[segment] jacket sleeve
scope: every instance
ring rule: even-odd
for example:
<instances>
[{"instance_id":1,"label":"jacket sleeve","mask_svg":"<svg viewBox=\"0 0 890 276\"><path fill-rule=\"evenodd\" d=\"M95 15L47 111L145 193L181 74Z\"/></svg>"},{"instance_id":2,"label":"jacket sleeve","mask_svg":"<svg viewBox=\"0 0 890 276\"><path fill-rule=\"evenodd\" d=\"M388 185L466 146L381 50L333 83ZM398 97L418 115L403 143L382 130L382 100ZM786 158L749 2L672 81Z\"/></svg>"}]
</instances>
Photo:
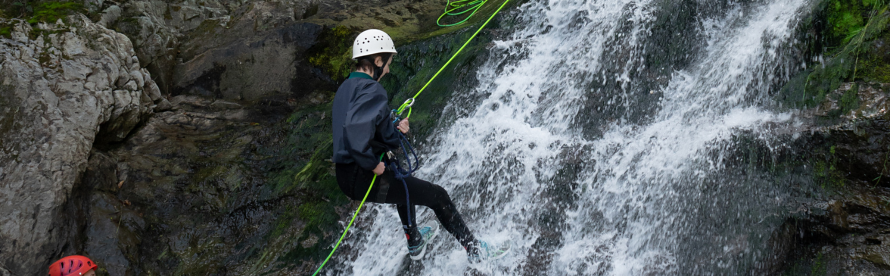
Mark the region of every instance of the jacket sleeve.
<instances>
[{"instance_id":1,"label":"jacket sleeve","mask_svg":"<svg viewBox=\"0 0 890 276\"><path fill-rule=\"evenodd\" d=\"M379 162L378 158L374 154L369 142L374 138L378 124L382 120L388 120L388 117L381 117L380 109L387 109L386 94L371 92L358 95L352 106L347 112L345 120L344 135L345 145L348 152L358 165L367 170L372 170L376 168Z\"/></svg>"},{"instance_id":2,"label":"jacket sleeve","mask_svg":"<svg viewBox=\"0 0 890 276\"><path fill-rule=\"evenodd\" d=\"M400 147L400 145L397 133L397 129L393 123L390 114L391 110L387 104L384 104L383 108L380 111L380 116L381 120L377 122L377 136L376 138L384 144L391 150L396 149ZM383 86L378 85L378 92L376 93L381 93L382 95L386 95L386 91L381 87Z\"/></svg>"}]
</instances>

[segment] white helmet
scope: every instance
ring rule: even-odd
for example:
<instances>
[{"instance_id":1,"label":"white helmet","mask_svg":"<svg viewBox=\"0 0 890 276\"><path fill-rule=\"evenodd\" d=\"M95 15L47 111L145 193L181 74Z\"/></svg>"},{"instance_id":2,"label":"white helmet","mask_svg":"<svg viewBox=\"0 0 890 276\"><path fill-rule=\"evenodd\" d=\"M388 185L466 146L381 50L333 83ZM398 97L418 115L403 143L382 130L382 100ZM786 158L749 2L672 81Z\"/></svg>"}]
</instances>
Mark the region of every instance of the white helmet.
<instances>
[{"instance_id":1,"label":"white helmet","mask_svg":"<svg viewBox=\"0 0 890 276\"><path fill-rule=\"evenodd\" d=\"M360 57L381 53L397 53L392 40L388 34L380 30L374 29L369 29L359 34L355 41L352 52L353 52L352 58L355 60Z\"/></svg>"}]
</instances>

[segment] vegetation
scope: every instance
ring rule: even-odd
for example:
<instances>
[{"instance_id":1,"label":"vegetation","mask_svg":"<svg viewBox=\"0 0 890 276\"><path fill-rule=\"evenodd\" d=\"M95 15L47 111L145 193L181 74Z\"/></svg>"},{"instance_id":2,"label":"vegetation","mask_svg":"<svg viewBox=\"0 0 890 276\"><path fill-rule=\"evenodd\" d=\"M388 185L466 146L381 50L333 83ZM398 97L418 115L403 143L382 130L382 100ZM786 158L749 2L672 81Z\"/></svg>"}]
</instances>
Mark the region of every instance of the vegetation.
<instances>
[{"instance_id":1,"label":"vegetation","mask_svg":"<svg viewBox=\"0 0 890 276\"><path fill-rule=\"evenodd\" d=\"M822 49L814 49L814 55L827 57L823 64L812 64L810 69L792 79L780 92L781 97L788 106L799 108L811 108L824 102L843 82L890 82L890 66L886 61L888 56L886 43L874 43L878 41L890 41L890 34L887 30L890 14L887 0L856 0L852 1L828 0L824 10L825 26L815 27L819 37L823 38L825 44ZM845 95L832 99L840 101L846 112L859 106L854 90L851 95Z\"/></svg>"},{"instance_id":2,"label":"vegetation","mask_svg":"<svg viewBox=\"0 0 890 276\"><path fill-rule=\"evenodd\" d=\"M338 26L329 29L325 28L319 36L319 43L314 46L307 51L308 60L311 65L322 70L326 73L330 75L333 81L339 82L345 79L352 70L351 51L351 42L357 34L352 30L344 26Z\"/></svg>"},{"instance_id":3,"label":"vegetation","mask_svg":"<svg viewBox=\"0 0 890 276\"><path fill-rule=\"evenodd\" d=\"M836 146L831 146L828 150L827 154L823 153L819 154L825 157L820 160L816 161L814 167L814 172L816 179L822 183L821 185L823 189L830 187L843 187L845 184L845 180L844 173L837 168L838 157L836 155Z\"/></svg>"},{"instance_id":4,"label":"vegetation","mask_svg":"<svg viewBox=\"0 0 890 276\"><path fill-rule=\"evenodd\" d=\"M0 23L0 37L7 38L11 38L11 33L13 25L12 24Z\"/></svg>"},{"instance_id":5,"label":"vegetation","mask_svg":"<svg viewBox=\"0 0 890 276\"><path fill-rule=\"evenodd\" d=\"M46 2L37 4L32 15L28 20L29 23L34 24L41 22L54 22L63 17L68 15L73 12L83 12L85 11L81 3L73 2Z\"/></svg>"},{"instance_id":6,"label":"vegetation","mask_svg":"<svg viewBox=\"0 0 890 276\"><path fill-rule=\"evenodd\" d=\"M868 24L869 19L875 16L875 13L886 6L886 0L875 0L847 1L833 0L829 2L827 18L830 26L828 39L835 40L834 44L846 44L859 34Z\"/></svg>"},{"instance_id":7,"label":"vegetation","mask_svg":"<svg viewBox=\"0 0 890 276\"><path fill-rule=\"evenodd\" d=\"M0 13L4 16L26 19L30 24L35 24L39 22L54 22L72 13L79 12L86 12L82 3L75 1L22 1L3 1L5 8Z\"/></svg>"}]
</instances>

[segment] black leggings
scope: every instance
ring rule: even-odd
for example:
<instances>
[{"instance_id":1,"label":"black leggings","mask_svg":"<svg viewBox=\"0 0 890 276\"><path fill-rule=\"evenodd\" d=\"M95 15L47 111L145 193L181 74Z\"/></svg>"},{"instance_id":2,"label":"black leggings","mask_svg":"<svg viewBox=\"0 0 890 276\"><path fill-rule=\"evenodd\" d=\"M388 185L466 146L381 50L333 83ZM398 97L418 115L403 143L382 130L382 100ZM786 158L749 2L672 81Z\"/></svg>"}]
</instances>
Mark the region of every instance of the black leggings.
<instances>
[{"instance_id":1,"label":"black leggings","mask_svg":"<svg viewBox=\"0 0 890 276\"><path fill-rule=\"evenodd\" d=\"M406 177L404 185L401 180L396 179L393 172L388 169L382 175L378 176L366 200L368 202L396 204L399 215L403 225L414 225L416 221L415 205L421 205L431 208L444 228L450 233L467 249L475 239L457 211L448 194L442 187L414 177ZM370 185L374 174L353 163L351 164L336 164L336 176L339 187L347 196L354 200L362 200ZM405 185L407 185L408 194L410 198L411 207L410 218L407 210Z\"/></svg>"}]
</instances>

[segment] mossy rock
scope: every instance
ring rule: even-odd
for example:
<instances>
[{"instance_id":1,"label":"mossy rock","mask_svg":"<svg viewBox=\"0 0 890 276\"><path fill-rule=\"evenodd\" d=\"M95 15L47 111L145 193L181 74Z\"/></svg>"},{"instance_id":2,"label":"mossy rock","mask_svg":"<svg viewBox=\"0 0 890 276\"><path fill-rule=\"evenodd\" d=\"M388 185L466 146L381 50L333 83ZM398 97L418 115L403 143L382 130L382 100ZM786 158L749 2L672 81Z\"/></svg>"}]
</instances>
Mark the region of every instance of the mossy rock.
<instances>
[{"instance_id":1,"label":"mossy rock","mask_svg":"<svg viewBox=\"0 0 890 276\"><path fill-rule=\"evenodd\" d=\"M832 92L838 89L842 83L859 81L874 82L890 81L890 58L886 51L889 47L885 44L890 41L890 32L887 27L890 22L890 14L887 3L874 2L870 0L864 0L860 6L851 7L842 5L836 0L828 1L824 12L828 22L813 40L822 37L829 41L826 47L828 57L823 64L815 63L809 64L810 69L795 75L777 94L778 99L788 108L811 108L822 104ZM847 95L841 100L845 109L855 109L856 100L851 97L856 95ZM814 56L821 55L817 52Z\"/></svg>"},{"instance_id":2,"label":"mossy rock","mask_svg":"<svg viewBox=\"0 0 890 276\"><path fill-rule=\"evenodd\" d=\"M33 15L28 20L29 23L34 24L41 22L55 22L59 19L63 19L67 15L78 12L82 13L86 11L81 3L77 2L44 2L36 5L33 10L34 10Z\"/></svg>"},{"instance_id":3,"label":"mossy rock","mask_svg":"<svg viewBox=\"0 0 890 276\"><path fill-rule=\"evenodd\" d=\"M9 22L2 22L4 23L0 23L0 37L10 39L11 37L12 32L14 24L13 24Z\"/></svg>"}]
</instances>

